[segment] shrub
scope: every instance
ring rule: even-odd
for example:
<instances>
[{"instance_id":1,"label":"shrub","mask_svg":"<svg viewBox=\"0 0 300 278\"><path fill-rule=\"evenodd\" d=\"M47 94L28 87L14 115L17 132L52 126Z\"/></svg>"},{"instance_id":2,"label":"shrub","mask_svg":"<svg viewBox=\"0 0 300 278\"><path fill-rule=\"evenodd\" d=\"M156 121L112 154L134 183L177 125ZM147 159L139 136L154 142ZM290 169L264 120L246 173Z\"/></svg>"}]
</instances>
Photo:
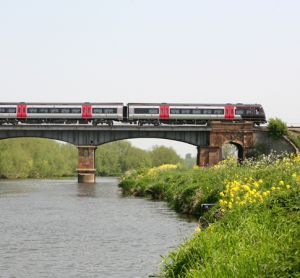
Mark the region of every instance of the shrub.
<instances>
[{"instance_id":1,"label":"shrub","mask_svg":"<svg viewBox=\"0 0 300 278\"><path fill-rule=\"evenodd\" d=\"M287 134L288 130L286 123L284 123L281 119L277 118L272 118L269 120L268 129L269 133L273 138L278 139L282 137Z\"/></svg>"}]
</instances>

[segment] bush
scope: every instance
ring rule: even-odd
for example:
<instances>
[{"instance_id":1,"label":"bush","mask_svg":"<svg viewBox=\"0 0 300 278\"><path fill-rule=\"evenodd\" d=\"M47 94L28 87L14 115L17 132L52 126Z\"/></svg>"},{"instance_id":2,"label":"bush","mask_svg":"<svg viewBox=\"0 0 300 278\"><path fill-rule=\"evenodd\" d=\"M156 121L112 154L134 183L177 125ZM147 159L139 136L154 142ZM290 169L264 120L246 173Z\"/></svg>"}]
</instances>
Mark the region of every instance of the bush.
<instances>
[{"instance_id":1,"label":"bush","mask_svg":"<svg viewBox=\"0 0 300 278\"><path fill-rule=\"evenodd\" d=\"M288 129L286 123L285 123L281 120L278 118L272 118L269 120L268 129L269 133L273 138L278 139L282 137L288 133Z\"/></svg>"}]
</instances>

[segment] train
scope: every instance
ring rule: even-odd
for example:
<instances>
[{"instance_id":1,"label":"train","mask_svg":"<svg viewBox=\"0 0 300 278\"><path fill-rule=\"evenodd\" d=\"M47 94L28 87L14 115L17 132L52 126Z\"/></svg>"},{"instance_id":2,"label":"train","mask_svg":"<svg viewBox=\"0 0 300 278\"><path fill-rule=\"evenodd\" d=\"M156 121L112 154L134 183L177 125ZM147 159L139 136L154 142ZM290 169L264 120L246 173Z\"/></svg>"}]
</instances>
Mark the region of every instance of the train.
<instances>
[{"instance_id":1,"label":"train","mask_svg":"<svg viewBox=\"0 0 300 278\"><path fill-rule=\"evenodd\" d=\"M235 121L233 122L248 121L253 122L254 126L266 123L266 117L262 105L258 104L244 104L240 103L234 104L201 104L167 103L129 103L125 105L121 103L28 103L0 103L0 125L7 124L15 125L20 124L91 124L96 125L105 124L111 126L116 122L141 125L148 124L157 126L162 124L173 125L205 125L211 121L217 120L220 121Z\"/></svg>"}]
</instances>

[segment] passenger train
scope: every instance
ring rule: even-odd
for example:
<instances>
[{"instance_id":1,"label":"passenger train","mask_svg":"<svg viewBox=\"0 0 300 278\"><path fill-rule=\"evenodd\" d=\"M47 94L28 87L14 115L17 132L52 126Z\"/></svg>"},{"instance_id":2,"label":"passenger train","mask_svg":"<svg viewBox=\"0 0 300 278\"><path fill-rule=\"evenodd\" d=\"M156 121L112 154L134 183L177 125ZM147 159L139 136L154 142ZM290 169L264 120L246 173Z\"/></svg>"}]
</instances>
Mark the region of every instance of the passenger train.
<instances>
[{"instance_id":1,"label":"passenger train","mask_svg":"<svg viewBox=\"0 0 300 278\"><path fill-rule=\"evenodd\" d=\"M87 124L92 123L93 125L104 124L112 125L117 122L143 125L144 124L151 124L156 125L165 124L180 125L185 124L204 125L213 120L228 121L250 121L257 125L267 122L263 107L258 104L192 104L158 103L129 103L125 105L122 103L0 103L0 124L11 124L16 125L20 123L33 124L49 123L52 124Z\"/></svg>"}]
</instances>

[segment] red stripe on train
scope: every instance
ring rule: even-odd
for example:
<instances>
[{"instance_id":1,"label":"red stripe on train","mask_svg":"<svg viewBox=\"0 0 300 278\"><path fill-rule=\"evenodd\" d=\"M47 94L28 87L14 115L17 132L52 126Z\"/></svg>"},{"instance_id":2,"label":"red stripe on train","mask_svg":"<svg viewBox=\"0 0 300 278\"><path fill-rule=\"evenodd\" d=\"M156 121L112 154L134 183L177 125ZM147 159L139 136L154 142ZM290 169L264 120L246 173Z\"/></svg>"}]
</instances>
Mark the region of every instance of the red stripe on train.
<instances>
[{"instance_id":1,"label":"red stripe on train","mask_svg":"<svg viewBox=\"0 0 300 278\"><path fill-rule=\"evenodd\" d=\"M160 107L160 119L169 119L170 115L169 114L169 106L165 105L161 106Z\"/></svg>"},{"instance_id":2,"label":"red stripe on train","mask_svg":"<svg viewBox=\"0 0 300 278\"><path fill-rule=\"evenodd\" d=\"M22 119L27 118L27 105L25 104L18 104L17 107L17 118L18 118Z\"/></svg>"}]
</instances>

